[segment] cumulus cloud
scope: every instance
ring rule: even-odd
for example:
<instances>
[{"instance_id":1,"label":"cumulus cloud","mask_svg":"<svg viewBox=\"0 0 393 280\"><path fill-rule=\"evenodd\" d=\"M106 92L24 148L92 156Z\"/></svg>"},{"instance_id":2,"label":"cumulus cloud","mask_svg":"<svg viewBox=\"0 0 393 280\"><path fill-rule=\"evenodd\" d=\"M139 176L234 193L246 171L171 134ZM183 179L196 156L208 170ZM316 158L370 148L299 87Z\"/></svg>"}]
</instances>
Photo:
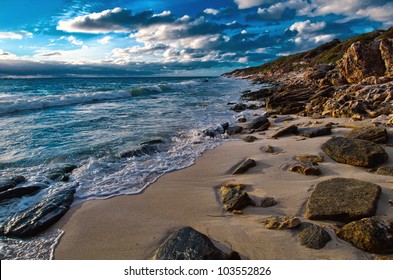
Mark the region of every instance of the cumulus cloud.
<instances>
[{"instance_id":1,"label":"cumulus cloud","mask_svg":"<svg viewBox=\"0 0 393 280\"><path fill-rule=\"evenodd\" d=\"M239 9L246 9L258 6L267 1L261 0L234 0L234 1L238 6Z\"/></svg>"},{"instance_id":2,"label":"cumulus cloud","mask_svg":"<svg viewBox=\"0 0 393 280\"><path fill-rule=\"evenodd\" d=\"M206 14L217 15L219 12L220 11L215 9L209 8L205 9L203 12Z\"/></svg>"},{"instance_id":3,"label":"cumulus cloud","mask_svg":"<svg viewBox=\"0 0 393 280\"><path fill-rule=\"evenodd\" d=\"M295 33L297 36L293 39L296 44L302 44L304 48L308 48L314 46L315 44L319 44L324 43L330 41L337 36L334 34L320 34L321 31L325 30L327 25L326 22L316 22L314 23L309 20L300 22L296 22L290 26L289 30Z\"/></svg>"},{"instance_id":4,"label":"cumulus cloud","mask_svg":"<svg viewBox=\"0 0 393 280\"><path fill-rule=\"evenodd\" d=\"M106 36L96 41L98 42L98 43L102 45L106 45L109 44L111 39L113 39L113 37L111 36Z\"/></svg>"},{"instance_id":5,"label":"cumulus cloud","mask_svg":"<svg viewBox=\"0 0 393 280\"><path fill-rule=\"evenodd\" d=\"M309 20L305 20L307 21L300 22L296 22L288 29L292 31L296 31L300 34L315 32L324 29L326 26L326 22L319 22L313 23Z\"/></svg>"},{"instance_id":6,"label":"cumulus cloud","mask_svg":"<svg viewBox=\"0 0 393 280\"><path fill-rule=\"evenodd\" d=\"M31 32L23 31L24 30L17 32L0 32L0 39L5 39L20 40L24 38L25 37L29 37L29 38L33 37L33 34Z\"/></svg>"},{"instance_id":7,"label":"cumulus cloud","mask_svg":"<svg viewBox=\"0 0 393 280\"><path fill-rule=\"evenodd\" d=\"M83 41L76 39L76 37L71 35L72 36L65 37L67 36L64 36L60 37L60 40L65 40L72 44L73 45L80 46L84 44Z\"/></svg>"},{"instance_id":8,"label":"cumulus cloud","mask_svg":"<svg viewBox=\"0 0 393 280\"><path fill-rule=\"evenodd\" d=\"M147 26L174 21L173 17L169 11L165 11L159 14L154 14L153 11L146 11L133 15L130 10L117 7L111 10L107 10L97 13L93 13L81 16L68 20L60 20L57 26L57 30L61 30L67 32L71 32L90 33L94 34L114 32L130 32L143 26Z\"/></svg>"}]
</instances>

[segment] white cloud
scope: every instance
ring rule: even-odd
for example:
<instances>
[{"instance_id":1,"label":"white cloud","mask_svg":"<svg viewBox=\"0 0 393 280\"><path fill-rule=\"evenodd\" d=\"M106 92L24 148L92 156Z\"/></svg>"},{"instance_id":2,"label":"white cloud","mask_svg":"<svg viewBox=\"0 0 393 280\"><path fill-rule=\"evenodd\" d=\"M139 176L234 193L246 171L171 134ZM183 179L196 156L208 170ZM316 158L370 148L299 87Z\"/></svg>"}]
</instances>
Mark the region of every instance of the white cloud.
<instances>
[{"instance_id":1,"label":"white cloud","mask_svg":"<svg viewBox=\"0 0 393 280\"><path fill-rule=\"evenodd\" d=\"M0 60L6 60L13 59L17 58L17 56L9 52L3 51L5 50L0 49Z\"/></svg>"},{"instance_id":2,"label":"white cloud","mask_svg":"<svg viewBox=\"0 0 393 280\"><path fill-rule=\"evenodd\" d=\"M66 40L70 43L74 45L80 46L84 44L83 41L77 39L73 36L72 35L67 37L65 36L60 37L60 40Z\"/></svg>"},{"instance_id":3,"label":"white cloud","mask_svg":"<svg viewBox=\"0 0 393 280\"><path fill-rule=\"evenodd\" d=\"M392 22L393 20L393 4L391 1L390 3L386 3L385 5L379 7L373 6L362 9L360 9L355 13L358 15L366 17L379 22Z\"/></svg>"},{"instance_id":4,"label":"white cloud","mask_svg":"<svg viewBox=\"0 0 393 280\"><path fill-rule=\"evenodd\" d=\"M325 28L326 26L326 22L319 22L313 23L309 20L305 20L307 21L299 22L295 22L289 29L292 31L296 31L300 34L314 32L319 31Z\"/></svg>"},{"instance_id":5,"label":"white cloud","mask_svg":"<svg viewBox=\"0 0 393 280\"><path fill-rule=\"evenodd\" d=\"M5 39L20 40L24 38L25 37L29 37L29 38L33 37L33 34L29 32L25 31L21 30L23 31L15 32L0 32L0 39Z\"/></svg>"},{"instance_id":6,"label":"white cloud","mask_svg":"<svg viewBox=\"0 0 393 280\"><path fill-rule=\"evenodd\" d=\"M111 39L113 39L113 37L111 36L106 36L96 41L98 42L98 43L102 45L106 45L109 44Z\"/></svg>"},{"instance_id":7,"label":"white cloud","mask_svg":"<svg viewBox=\"0 0 393 280\"><path fill-rule=\"evenodd\" d=\"M162 13L158 14L154 14L153 17L166 17L171 15L171 12L169 11L163 11Z\"/></svg>"},{"instance_id":8,"label":"white cloud","mask_svg":"<svg viewBox=\"0 0 393 280\"><path fill-rule=\"evenodd\" d=\"M216 15L219 13L219 10L214 9L210 8L208 8L203 11L205 14L209 14Z\"/></svg>"},{"instance_id":9,"label":"white cloud","mask_svg":"<svg viewBox=\"0 0 393 280\"><path fill-rule=\"evenodd\" d=\"M234 1L238 6L239 9L245 9L261 5L263 3L268 1L260 0L234 0Z\"/></svg>"},{"instance_id":10,"label":"white cloud","mask_svg":"<svg viewBox=\"0 0 393 280\"><path fill-rule=\"evenodd\" d=\"M248 57L242 57L238 59L239 64L240 63L245 63L243 64L248 63Z\"/></svg>"}]
</instances>

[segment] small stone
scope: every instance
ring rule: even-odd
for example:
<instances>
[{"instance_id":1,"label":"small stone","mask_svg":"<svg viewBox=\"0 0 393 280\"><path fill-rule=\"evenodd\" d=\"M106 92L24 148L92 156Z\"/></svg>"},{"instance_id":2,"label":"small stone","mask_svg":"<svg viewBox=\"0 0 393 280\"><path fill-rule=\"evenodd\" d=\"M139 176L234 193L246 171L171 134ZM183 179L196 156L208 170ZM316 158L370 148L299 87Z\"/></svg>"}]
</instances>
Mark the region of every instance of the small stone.
<instances>
[{"instance_id":1,"label":"small stone","mask_svg":"<svg viewBox=\"0 0 393 280\"><path fill-rule=\"evenodd\" d=\"M322 162L324 161L324 157L320 155L303 154L299 154L295 156L295 160L305 162L314 162L314 163L318 162Z\"/></svg>"},{"instance_id":2,"label":"small stone","mask_svg":"<svg viewBox=\"0 0 393 280\"><path fill-rule=\"evenodd\" d=\"M393 166L382 166L384 167L379 167L375 172L375 174L389 176L393 176Z\"/></svg>"},{"instance_id":3,"label":"small stone","mask_svg":"<svg viewBox=\"0 0 393 280\"><path fill-rule=\"evenodd\" d=\"M321 174L321 170L319 168L315 163L311 162L297 162L293 164L288 168L288 171L296 172L305 175L319 175Z\"/></svg>"},{"instance_id":4,"label":"small stone","mask_svg":"<svg viewBox=\"0 0 393 280\"><path fill-rule=\"evenodd\" d=\"M250 135L245 137L244 136L243 141L244 141L248 143L251 143L258 139L257 137Z\"/></svg>"},{"instance_id":5,"label":"small stone","mask_svg":"<svg viewBox=\"0 0 393 280\"><path fill-rule=\"evenodd\" d=\"M248 120L244 117L241 117L236 120L240 123L244 123Z\"/></svg>"},{"instance_id":6,"label":"small stone","mask_svg":"<svg viewBox=\"0 0 393 280\"><path fill-rule=\"evenodd\" d=\"M256 166L256 161L252 159L248 159L244 162L238 167L237 166L236 170L231 174L236 175L242 174L246 172L251 168Z\"/></svg>"},{"instance_id":7,"label":"small stone","mask_svg":"<svg viewBox=\"0 0 393 280\"><path fill-rule=\"evenodd\" d=\"M255 202L248 196L247 192L244 191L244 189L243 185L239 185L230 184L222 186L219 189L224 207L225 211L241 210L247 207L248 206L255 206Z\"/></svg>"},{"instance_id":8,"label":"small stone","mask_svg":"<svg viewBox=\"0 0 393 280\"><path fill-rule=\"evenodd\" d=\"M269 145L268 145L261 147L261 150L266 153L274 153L275 151L273 147Z\"/></svg>"},{"instance_id":9,"label":"small stone","mask_svg":"<svg viewBox=\"0 0 393 280\"><path fill-rule=\"evenodd\" d=\"M277 201L272 197L263 197L261 200L261 207L265 208L270 207L276 205L277 205Z\"/></svg>"},{"instance_id":10,"label":"small stone","mask_svg":"<svg viewBox=\"0 0 393 280\"><path fill-rule=\"evenodd\" d=\"M236 215L240 215L244 213L240 210L233 210L232 213Z\"/></svg>"},{"instance_id":11,"label":"small stone","mask_svg":"<svg viewBox=\"0 0 393 280\"><path fill-rule=\"evenodd\" d=\"M304 222L299 226L299 231L297 236L299 240L301 245L312 249L320 249L324 247L331 239L330 235L320 226L315 224Z\"/></svg>"},{"instance_id":12,"label":"small stone","mask_svg":"<svg viewBox=\"0 0 393 280\"><path fill-rule=\"evenodd\" d=\"M261 220L260 223L264 224L266 229L289 229L298 227L301 223L299 219L295 217L283 216L272 216Z\"/></svg>"}]
</instances>

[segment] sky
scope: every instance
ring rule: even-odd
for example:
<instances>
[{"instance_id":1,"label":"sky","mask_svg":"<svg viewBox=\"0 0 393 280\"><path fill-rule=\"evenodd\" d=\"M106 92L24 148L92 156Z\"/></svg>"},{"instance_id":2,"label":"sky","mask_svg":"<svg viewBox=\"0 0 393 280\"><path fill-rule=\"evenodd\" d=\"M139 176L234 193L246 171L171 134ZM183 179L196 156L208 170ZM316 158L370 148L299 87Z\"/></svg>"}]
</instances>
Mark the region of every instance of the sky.
<instances>
[{"instance_id":1,"label":"sky","mask_svg":"<svg viewBox=\"0 0 393 280\"><path fill-rule=\"evenodd\" d=\"M393 0L295 0L283 1L261 0L88 0L0 0L0 77L41 77L142 76L206 76L217 75L239 68L259 65L282 56L307 50L336 38L345 39L363 33L381 29L387 29L393 25Z\"/></svg>"}]
</instances>

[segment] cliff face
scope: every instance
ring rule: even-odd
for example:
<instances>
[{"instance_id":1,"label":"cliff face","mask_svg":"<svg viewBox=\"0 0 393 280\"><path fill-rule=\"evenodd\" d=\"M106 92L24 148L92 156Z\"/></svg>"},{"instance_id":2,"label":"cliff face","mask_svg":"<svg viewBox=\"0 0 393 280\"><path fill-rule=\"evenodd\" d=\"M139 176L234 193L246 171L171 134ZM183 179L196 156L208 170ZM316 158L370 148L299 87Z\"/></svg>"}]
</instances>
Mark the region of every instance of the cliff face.
<instances>
[{"instance_id":1,"label":"cliff face","mask_svg":"<svg viewBox=\"0 0 393 280\"><path fill-rule=\"evenodd\" d=\"M330 116L335 117L350 117L358 119L393 114L393 27L385 31L376 31L358 36L344 41L334 40L309 51L281 58L269 63L260 66L236 70L223 76L247 78L274 84L273 88L261 90L255 93L248 93L245 99L260 100L266 104L267 109L273 109L283 114L292 113L316 117Z\"/></svg>"}]
</instances>

